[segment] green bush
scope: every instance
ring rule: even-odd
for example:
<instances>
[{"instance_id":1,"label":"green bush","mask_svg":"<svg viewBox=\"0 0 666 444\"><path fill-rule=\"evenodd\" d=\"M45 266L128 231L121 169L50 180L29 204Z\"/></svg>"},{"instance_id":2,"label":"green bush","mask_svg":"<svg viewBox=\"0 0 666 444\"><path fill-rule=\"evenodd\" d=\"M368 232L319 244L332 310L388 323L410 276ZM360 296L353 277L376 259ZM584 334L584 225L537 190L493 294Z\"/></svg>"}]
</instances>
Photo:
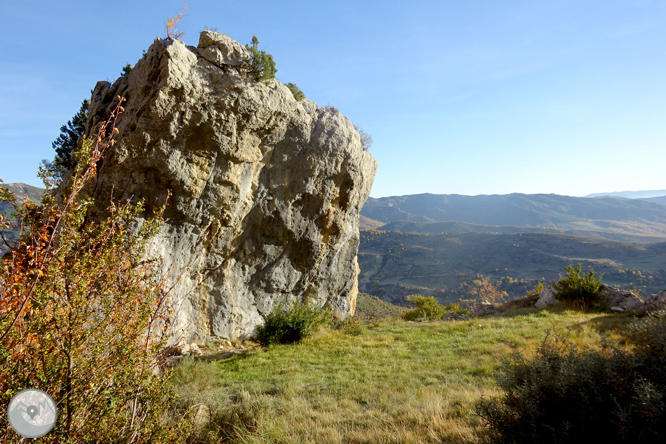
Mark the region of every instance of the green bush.
<instances>
[{"instance_id":1,"label":"green bush","mask_svg":"<svg viewBox=\"0 0 666 444\"><path fill-rule=\"evenodd\" d=\"M296 84L290 82L285 85L290 89L290 90L297 101L301 101L305 98L304 94Z\"/></svg>"},{"instance_id":2,"label":"green bush","mask_svg":"<svg viewBox=\"0 0 666 444\"><path fill-rule=\"evenodd\" d=\"M348 316L343 320L338 320L333 323L334 328L347 334L354 336L358 336L362 334L365 330L363 321L360 317L356 316Z\"/></svg>"},{"instance_id":3,"label":"green bush","mask_svg":"<svg viewBox=\"0 0 666 444\"><path fill-rule=\"evenodd\" d=\"M460 314L469 314L468 310L460 310L459 304L452 304L448 306L441 306L434 296L428 296L428 297L418 294L420 295L411 295L406 297L406 300L410 301L416 308L407 312L403 315L403 319L409 321L426 321L440 319L447 311L455 311Z\"/></svg>"},{"instance_id":4,"label":"green bush","mask_svg":"<svg viewBox=\"0 0 666 444\"><path fill-rule=\"evenodd\" d=\"M502 364L497 381L504 393L500 398L479 401L475 409L488 425L491 443L569 443L574 442L633 443L662 443L666 433L666 328L663 315L633 324L629 337L635 347L622 349L605 344L598 350L579 351L572 343L561 339L544 341L534 358L529 362L522 354L515 354Z\"/></svg>"},{"instance_id":5,"label":"green bush","mask_svg":"<svg viewBox=\"0 0 666 444\"><path fill-rule=\"evenodd\" d=\"M254 34L250 45L246 45L246 47L249 52L251 57L248 66L249 73L254 76L257 81L262 81L268 83L269 80L274 78L277 71L272 55L258 49L258 45L259 41Z\"/></svg>"},{"instance_id":6,"label":"green bush","mask_svg":"<svg viewBox=\"0 0 666 444\"><path fill-rule=\"evenodd\" d=\"M461 309L459 304L457 303L453 303L448 305L444 306L445 312L453 312L459 315L470 315L470 313L468 309Z\"/></svg>"},{"instance_id":7,"label":"green bush","mask_svg":"<svg viewBox=\"0 0 666 444\"><path fill-rule=\"evenodd\" d=\"M591 268L587 275L581 275L582 264L580 263L575 267L572 265L565 267L568 273L564 278L553 284L555 291L554 296L561 301L567 301L580 303L584 305L588 305L593 302L598 298L598 292L602 285L601 280L604 274L600 274L599 278L595 278L595 271Z\"/></svg>"},{"instance_id":8,"label":"green bush","mask_svg":"<svg viewBox=\"0 0 666 444\"><path fill-rule=\"evenodd\" d=\"M304 304L293 304L290 309L285 310L282 304L279 304L271 313L266 316L264 324L257 329L257 338L258 342L265 346L276 343L281 343L283 344L297 342L306 337L314 333L320 326L333 323L333 316L329 311Z\"/></svg>"}]
</instances>

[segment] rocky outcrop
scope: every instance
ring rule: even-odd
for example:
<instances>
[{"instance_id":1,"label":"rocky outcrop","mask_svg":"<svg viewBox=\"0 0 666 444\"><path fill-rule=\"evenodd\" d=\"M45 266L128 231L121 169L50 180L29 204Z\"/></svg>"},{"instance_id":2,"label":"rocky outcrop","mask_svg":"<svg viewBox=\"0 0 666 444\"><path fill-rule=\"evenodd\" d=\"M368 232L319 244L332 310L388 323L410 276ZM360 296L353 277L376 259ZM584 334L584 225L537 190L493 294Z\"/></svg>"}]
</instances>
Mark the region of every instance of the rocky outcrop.
<instances>
[{"instance_id":1,"label":"rocky outcrop","mask_svg":"<svg viewBox=\"0 0 666 444\"><path fill-rule=\"evenodd\" d=\"M618 313L633 313L639 315L644 315L650 312L666 309L666 290L660 293L649 296L643 300L631 291L625 291L609 285L602 284L597 294L597 298L593 305L594 307ZM553 287L549 284L541 292L535 305L538 308L543 308L549 306L557 305L561 303L555 296Z\"/></svg>"},{"instance_id":2,"label":"rocky outcrop","mask_svg":"<svg viewBox=\"0 0 666 444\"><path fill-rule=\"evenodd\" d=\"M629 291L624 291L614 287L602 284L598 293L599 299L595 305L601 308L613 310L619 312L634 312L643 306L643 301L635 294Z\"/></svg>"},{"instance_id":3,"label":"rocky outcrop","mask_svg":"<svg viewBox=\"0 0 666 444\"><path fill-rule=\"evenodd\" d=\"M657 294L653 294L645 298L642 305L634 310L640 315L643 315L647 313L666 309L666 290L665 290Z\"/></svg>"},{"instance_id":4,"label":"rocky outcrop","mask_svg":"<svg viewBox=\"0 0 666 444\"><path fill-rule=\"evenodd\" d=\"M163 270L171 276L174 286L175 329L184 329L184 340L248 338L277 303L305 302L329 307L343 317L354 312L358 276L359 212L371 189L378 163L361 145L360 136L350 121L333 107L320 108L310 100L296 101L289 89L276 80L257 82L245 73L248 53L243 46L224 35L206 31L201 34L198 48L190 47L177 40L156 40L128 75L111 84L100 81L93 92L89 114L89 131L112 110L116 94L127 98L124 115L118 120L118 142L104 157L95 190L99 202L107 202L113 186L115 197L163 201L170 189L172 194L166 213L168 221L150 244L150 251L164 258Z\"/></svg>"},{"instance_id":5,"label":"rocky outcrop","mask_svg":"<svg viewBox=\"0 0 666 444\"><path fill-rule=\"evenodd\" d=\"M557 305L562 302L555 298L554 288L550 285L546 285L543 289L539 295L538 299L534 305L538 308L544 308L544 307Z\"/></svg>"}]
</instances>

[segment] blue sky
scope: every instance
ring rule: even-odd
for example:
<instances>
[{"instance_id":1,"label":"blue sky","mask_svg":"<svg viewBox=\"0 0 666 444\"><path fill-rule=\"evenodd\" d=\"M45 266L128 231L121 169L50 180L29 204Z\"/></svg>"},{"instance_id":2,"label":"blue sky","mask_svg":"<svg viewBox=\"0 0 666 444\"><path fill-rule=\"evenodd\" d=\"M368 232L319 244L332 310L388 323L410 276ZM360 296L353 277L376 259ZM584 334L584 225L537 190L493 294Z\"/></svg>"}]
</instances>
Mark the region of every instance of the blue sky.
<instances>
[{"instance_id":1,"label":"blue sky","mask_svg":"<svg viewBox=\"0 0 666 444\"><path fill-rule=\"evenodd\" d=\"M199 31L209 26L245 44L256 34L261 47L275 56L279 81L296 83L317 105L334 105L375 139L371 151L379 164L372 197L423 193L460 194L554 193L577 196L600 192L666 188L666 1L610 0L364 1L191 1L179 27L187 44L197 45ZM127 61L133 65L156 37L165 37L164 24L181 10L185 1L0 1L0 95L0 179L41 185L35 175L40 159L54 157L51 142L58 136L60 126L72 117L98 80L114 81Z\"/></svg>"}]
</instances>

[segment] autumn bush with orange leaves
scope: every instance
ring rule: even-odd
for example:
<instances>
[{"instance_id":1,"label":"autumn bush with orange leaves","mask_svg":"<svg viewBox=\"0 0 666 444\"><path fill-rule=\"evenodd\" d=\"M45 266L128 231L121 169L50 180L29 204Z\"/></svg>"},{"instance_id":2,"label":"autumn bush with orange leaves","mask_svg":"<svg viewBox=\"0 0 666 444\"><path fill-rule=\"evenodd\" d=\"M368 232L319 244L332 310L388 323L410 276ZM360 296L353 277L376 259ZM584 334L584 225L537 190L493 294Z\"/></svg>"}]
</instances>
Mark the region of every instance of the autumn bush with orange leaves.
<instances>
[{"instance_id":1,"label":"autumn bush with orange leaves","mask_svg":"<svg viewBox=\"0 0 666 444\"><path fill-rule=\"evenodd\" d=\"M161 222L164 201L140 227L134 222L146 213L146 202L122 202L108 195L108 218L93 221L87 216L95 201L86 190L97 174L96 166L114 141L116 121L123 110L120 99L109 120L101 123L93 139L84 139L76 152L77 162L65 192L58 198L53 190L47 191L41 204L17 203L9 192L0 187L0 199L14 206L19 235L0 263L0 404L7 406L12 397L21 390L31 388L42 389L54 398L58 411L58 420L53 430L42 438L42 442L120 442L124 443L181 441L191 427L184 418L186 412L175 411L174 396L164 386L170 374L159 367L158 356L165 343L169 329L168 286L158 272L159 261L146 256L146 243L157 231ZM0 441L6 442L20 438L11 429L4 415L0 415ZM0 223L5 231L11 222L3 218Z\"/></svg>"},{"instance_id":2,"label":"autumn bush with orange leaves","mask_svg":"<svg viewBox=\"0 0 666 444\"><path fill-rule=\"evenodd\" d=\"M165 29L167 33L167 39L180 39L184 36L184 32L178 32L176 25L183 17L185 12L188 8L188 6L186 3L184 7L181 11L178 16L174 18L170 17L167 21L167 24L165 25Z\"/></svg>"}]
</instances>

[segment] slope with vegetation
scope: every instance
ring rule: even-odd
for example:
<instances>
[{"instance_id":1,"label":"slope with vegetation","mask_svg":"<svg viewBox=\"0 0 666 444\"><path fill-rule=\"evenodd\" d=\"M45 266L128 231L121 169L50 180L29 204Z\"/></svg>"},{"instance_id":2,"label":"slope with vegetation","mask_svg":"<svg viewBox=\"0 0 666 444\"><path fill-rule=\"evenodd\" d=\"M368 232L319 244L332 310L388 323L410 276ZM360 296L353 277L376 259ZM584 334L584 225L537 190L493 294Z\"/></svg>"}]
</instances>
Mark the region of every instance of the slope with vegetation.
<instances>
[{"instance_id":1,"label":"slope with vegetation","mask_svg":"<svg viewBox=\"0 0 666 444\"><path fill-rule=\"evenodd\" d=\"M565 235L532 233L506 234L459 233L423 234L386 231L362 231L358 259L360 268L359 287L362 291L396 303L401 303L406 295L417 293L434 295L442 302L450 303L469 298L474 282L487 276L511 297L522 296L539 282L556 280L566 265L579 262L604 274L604 281L609 284L636 290L643 296L662 291L666 286L666 243L636 244L596 239L588 239Z\"/></svg>"}]
</instances>

